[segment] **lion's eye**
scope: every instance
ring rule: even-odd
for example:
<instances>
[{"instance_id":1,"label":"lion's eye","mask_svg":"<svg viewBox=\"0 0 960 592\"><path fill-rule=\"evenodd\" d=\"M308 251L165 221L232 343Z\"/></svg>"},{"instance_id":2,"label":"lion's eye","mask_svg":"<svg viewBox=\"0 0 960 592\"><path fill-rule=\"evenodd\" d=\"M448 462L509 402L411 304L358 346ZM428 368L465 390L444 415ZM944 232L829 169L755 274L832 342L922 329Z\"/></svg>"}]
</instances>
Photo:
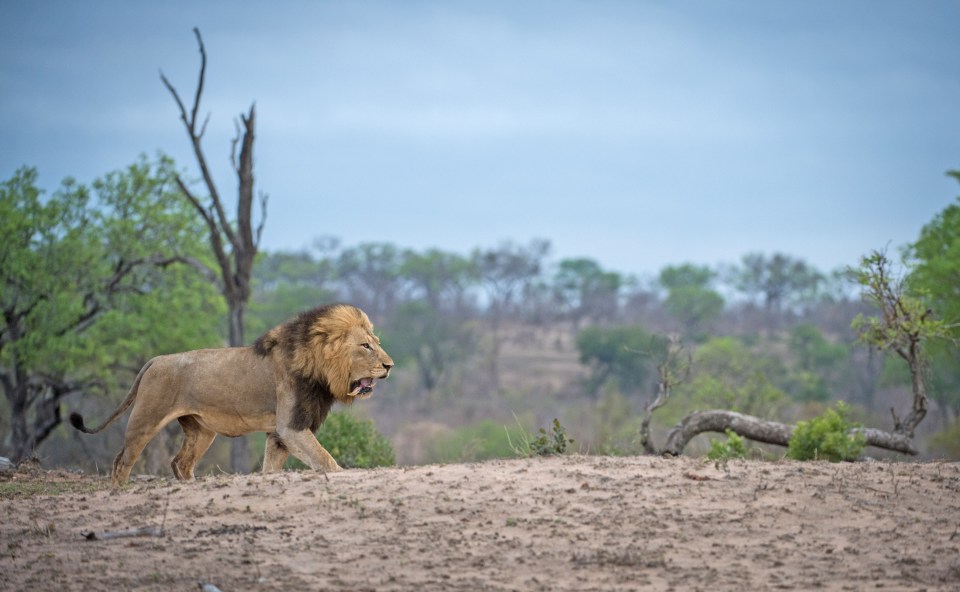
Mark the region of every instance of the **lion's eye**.
<instances>
[{"instance_id":1,"label":"lion's eye","mask_svg":"<svg viewBox=\"0 0 960 592\"><path fill-rule=\"evenodd\" d=\"M369 343L362 343L361 345L364 349L371 350L372 348Z\"/></svg>"}]
</instances>

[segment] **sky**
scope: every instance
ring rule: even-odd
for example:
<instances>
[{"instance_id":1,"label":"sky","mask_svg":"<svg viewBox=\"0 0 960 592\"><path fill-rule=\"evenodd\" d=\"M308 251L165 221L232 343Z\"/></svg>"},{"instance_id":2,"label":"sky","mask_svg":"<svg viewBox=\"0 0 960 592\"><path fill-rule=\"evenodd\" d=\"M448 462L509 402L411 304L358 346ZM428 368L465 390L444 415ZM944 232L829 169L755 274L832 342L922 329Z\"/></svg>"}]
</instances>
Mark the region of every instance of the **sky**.
<instances>
[{"instance_id":1,"label":"sky","mask_svg":"<svg viewBox=\"0 0 960 592\"><path fill-rule=\"evenodd\" d=\"M317 237L335 236L347 247L370 241L460 253L541 238L552 242L552 259L588 257L610 270L641 276L655 274L666 265L737 263L745 253L785 253L826 271L851 264L873 249L895 249L916 239L922 227L960 195L958 184L944 174L960 165L960 2L928 0L689 1L537 0L192 2L0 0L0 180L24 165L36 167L48 194L68 175L84 183L161 151L172 156L189 177L199 176L176 105L159 79L162 70L186 100L193 98L200 59L192 28L200 27L209 60L200 114L210 114L203 146L222 194L237 195L229 158L236 116L257 104L256 189L270 196L262 247L268 251L308 249Z\"/></svg>"}]
</instances>

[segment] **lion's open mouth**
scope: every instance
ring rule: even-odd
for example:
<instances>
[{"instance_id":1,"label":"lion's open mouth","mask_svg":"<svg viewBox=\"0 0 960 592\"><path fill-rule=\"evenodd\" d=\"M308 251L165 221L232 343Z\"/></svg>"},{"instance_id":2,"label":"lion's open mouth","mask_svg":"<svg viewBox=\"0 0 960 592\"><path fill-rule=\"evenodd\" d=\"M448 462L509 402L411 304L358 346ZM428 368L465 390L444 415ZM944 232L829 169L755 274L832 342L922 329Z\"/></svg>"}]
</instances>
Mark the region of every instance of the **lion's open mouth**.
<instances>
[{"instance_id":1,"label":"lion's open mouth","mask_svg":"<svg viewBox=\"0 0 960 592\"><path fill-rule=\"evenodd\" d=\"M350 395L353 396L361 396L359 397L367 396L372 392L376 382L376 380L372 378L363 378L352 383L351 382Z\"/></svg>"}]
</instances>

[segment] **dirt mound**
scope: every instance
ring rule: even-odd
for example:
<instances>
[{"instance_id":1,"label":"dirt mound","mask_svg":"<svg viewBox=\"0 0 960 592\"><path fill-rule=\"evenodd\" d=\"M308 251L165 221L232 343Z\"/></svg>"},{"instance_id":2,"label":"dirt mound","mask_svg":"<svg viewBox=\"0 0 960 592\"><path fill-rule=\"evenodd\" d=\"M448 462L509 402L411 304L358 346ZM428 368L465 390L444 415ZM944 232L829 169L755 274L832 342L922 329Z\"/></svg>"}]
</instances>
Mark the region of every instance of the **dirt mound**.
<instances>
[{"instance_id":1,"label":"dirt mound","mask_svg":"<svg viewBox=\"0 0 960 592\"><path fill-rule=\"evenodd\" d=\"M163 479L137 480L124 491L109 491L106 478L34 470L0 479L0 590L189 590L206 581L223 590L439 590L832 589L957 590L960 584L960 466L953 463L873 463L845 464L739 461L720 468L696 459L626 458L571 456L468 464L351 471L330 475L290 472L269 476L215 476L184 484Z\"/></svg>"}]
</instances>

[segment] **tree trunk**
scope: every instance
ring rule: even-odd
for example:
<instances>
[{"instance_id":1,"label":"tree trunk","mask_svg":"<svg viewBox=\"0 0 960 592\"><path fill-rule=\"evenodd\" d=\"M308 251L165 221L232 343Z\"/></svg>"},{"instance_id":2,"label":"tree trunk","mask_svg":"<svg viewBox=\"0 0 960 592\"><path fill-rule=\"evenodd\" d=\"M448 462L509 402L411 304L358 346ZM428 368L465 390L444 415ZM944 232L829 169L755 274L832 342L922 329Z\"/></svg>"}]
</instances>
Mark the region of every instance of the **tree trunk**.
<instances>
[{"instance_id":1,"label":"tree trunk","mask_svg":"<svg viewBox=\"0 0 960 592\"><path fill-rule=\"evenodd\" d=\"M735 412L722 410L714 410L693 413L687 416L668 433L666 445L662 451L666 454L677 455L681 454L686 445L696 436L705 432L714 432L723 433L728 429L743 437L759 442L783 446L787 446L794 426L769 421Z\"/></svg>"},{"instance_id":2,"label":"tree trunk","mask_svg":"<svg viewBox=\"0 0 960 592\"><path fill-rule=\"evenodd\" d=\"M679 456L691 439L702 433L709 432L723 433L728 429L747 439L754 441L787 447L795 426L769 421L735 412L722 410L695 412L686 417L669 432L662 453ZM865 436L866 445L911 455L917 455L918 451L910 438L903 434L887 432L871 428L857 428L851 431Z\"/></svg>"},{"instance_id":3,"label":"tree trunk","mask_svg":"<svg viewBox=\"0 0 960 592\"><path fill-rule=\"evenodd\" d=\"M8 396L11 410L10 424L11 432L11 461L16 465L33 452L28 431L27 423L26 386L18 384L13 389L12 396Z\"/></svg>"},{"instance_id":4,"label":"tree trunk","mask_svg":"<svg viewBox=\"0 0 960 592\"><path fill-rule=\"evenodd\" d=\"M908 355L905 359L910 369L913 400L911 411L905 419L901 422L891 408L895 424L894 431L910 438L914 436L915 429L926 416L928 408L928 401L925 388L923 355L918 341L911 341L908 351Z\"/></svg>"}]
</instances>

